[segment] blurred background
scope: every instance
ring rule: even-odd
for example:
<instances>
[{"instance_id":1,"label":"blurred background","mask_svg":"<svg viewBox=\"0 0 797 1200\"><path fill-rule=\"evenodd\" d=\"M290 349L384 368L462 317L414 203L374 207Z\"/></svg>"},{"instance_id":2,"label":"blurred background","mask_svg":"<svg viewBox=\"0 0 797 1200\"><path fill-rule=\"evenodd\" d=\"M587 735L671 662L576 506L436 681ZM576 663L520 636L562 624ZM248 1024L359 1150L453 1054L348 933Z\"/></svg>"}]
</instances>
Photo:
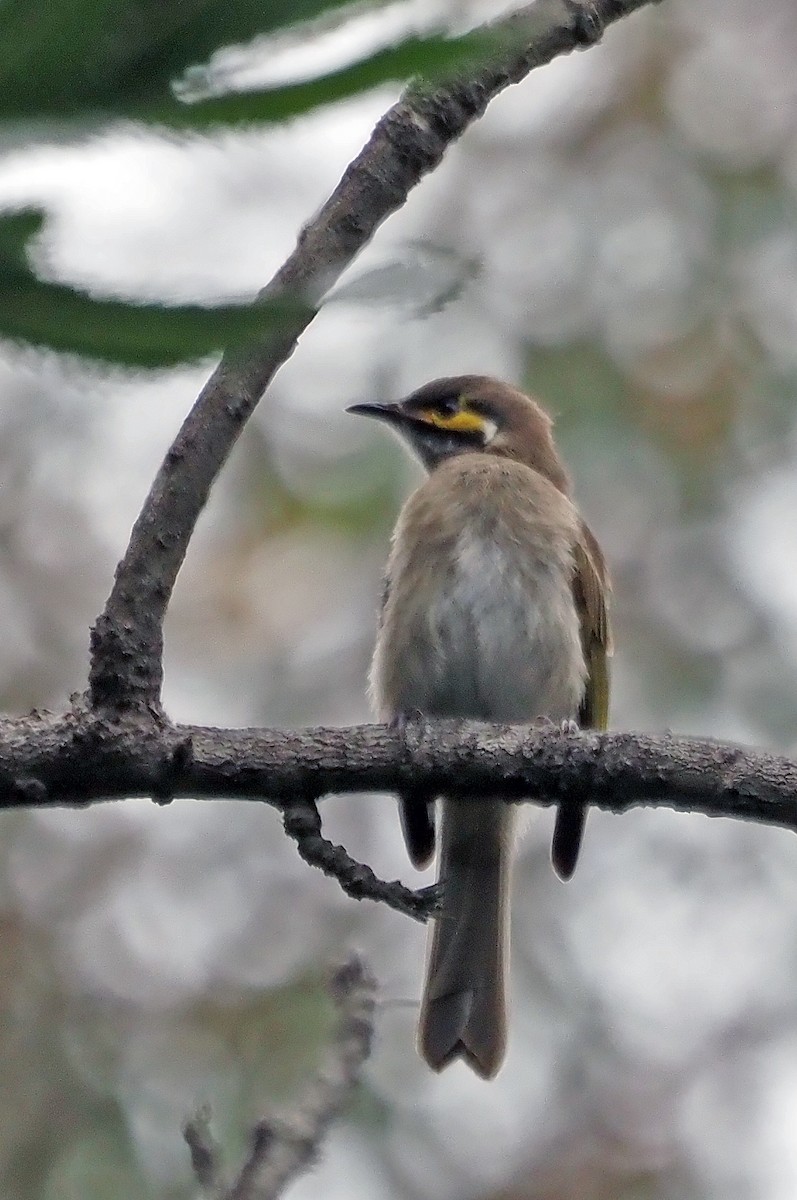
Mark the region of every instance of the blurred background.
<instances>
[{"instance_id":1,"label":"blurred background","mask_svg":"<svg viewBox=\"0 0 797 1200\"><path fill-rule=\"evenodd\" d=\"M669 0L611 28L600 47L554 62L499 98L390 221L335 290L248 426L204 513L168 615L165 704L174 719L225 725L343 724L368 719L365 683L387 543L395 512L418 472L383 429L343 415L347 403L399 396L436 375L487 372L528 387L551 409L582 507L606 550L614 579L613 726L714 736L797 752L797 12L792 0ZM794 1200L797 1183L797 844L787 831L658 811L592 815L578 873L565 888L549 870L550 813L536 817L522 846L513 909L513 1021L508 1064L489 1086L458 1066L435 1078L414 1055L414 1028L425 932L387 909L346 899L334 883L301 864L275 813L260 804L129 801L85 810L3 814L0 865L0 1192L9 1198L179 1200L195 1194L179 1126L198 1103L210 1102L231 1162L263 1107L289 1103L316 1063L330 1020L320 985L325 967L354 945L367 954L382 984L377 1044L356 1104L292 1196L380 1200ZM100 294L172 301L248 297L269 278L400 88L386 85L285 124L182 136L127 124L57 133L7 122L0 133L0 206L36 203L49 214L36 252L50 274ZM86 682L88 635L155 469L214 363L136 374L4 343L0 347L0 688L6 712L61 706ZM421 0L348 15L344 24L228 52L219 69L240 80L301 77L419 23L464 28L498 12L498 5ZM427 883L406 864L391 800L361 797L324 800L326 831L385 877Z\"/></svg>"}]
</instances>

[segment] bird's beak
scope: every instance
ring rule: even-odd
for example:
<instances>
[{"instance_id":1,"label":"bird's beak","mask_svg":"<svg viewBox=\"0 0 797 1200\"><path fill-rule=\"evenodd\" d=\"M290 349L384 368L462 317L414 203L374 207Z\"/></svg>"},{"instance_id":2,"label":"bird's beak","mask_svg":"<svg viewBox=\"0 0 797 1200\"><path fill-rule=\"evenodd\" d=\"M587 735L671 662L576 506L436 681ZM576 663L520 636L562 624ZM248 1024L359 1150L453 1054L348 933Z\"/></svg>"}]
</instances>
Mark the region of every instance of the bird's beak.
<instances>
[{"instance_id":1,"label":"bird's beak","mask_svg":"<svg viewBox=\"0 0 797 1200\"><path fill-rule=\"evenodd\" d=\"M379 403L361 403L347 407L346 412L358 415L370 416L393 425L397 425L405 422L407 418L399 404Z\"/></svg>"}]
</instances>

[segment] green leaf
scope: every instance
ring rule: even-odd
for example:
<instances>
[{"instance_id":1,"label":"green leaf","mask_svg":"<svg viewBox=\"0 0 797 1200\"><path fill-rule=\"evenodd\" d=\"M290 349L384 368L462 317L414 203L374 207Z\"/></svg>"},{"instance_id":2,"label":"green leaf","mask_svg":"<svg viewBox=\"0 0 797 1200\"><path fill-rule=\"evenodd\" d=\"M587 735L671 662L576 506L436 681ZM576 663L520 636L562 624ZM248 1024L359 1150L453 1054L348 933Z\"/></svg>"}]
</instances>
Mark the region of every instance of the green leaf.
<instances>
[{"instance_id":1,"label":"green leaf","mask_svg":"<svg viewBox=\"0 0 797 1200\"><path fill-rule=\"evenodd\" d=\"M322 76L286 86L220 94L187 103L171 87L190 73L192 88L202 78L213 88L213 68L201 66L218 50L288 26L299 37L312 35L313 25L303 31L301 23L342 9L346 0L241 0L226 4L219 0L184 0L167 5L158 0L72 0L68 3L35 4L28 0L3 0L0 6L0 120L128 118L176 128L201 130L213 125L279 121L390 82L402 82L416 76L432 83L506 46L507 32L479 30L459 37L413 35Z\"/></svg>"},{"instance_id":2,"label":"green leaf","mask_svg":"<svg viewBox=\"0 0 797 1200\"><path fill-rule=\"evenodd\" d=\"M255 122L276 122L300 115L317 107L345 99L387 83L403 82L415 76L430 84L456 74L475 62L482 62L507 46L507 31L486 31L482 29L456 38L435 34L424 37L412 35L393 46L381 49L344 67L312 79L279 87L233 92L186 103L171 94L162 103L140 110L136 115L143 119L174 128L202 129L213 125Z\"/></svg>"},{"instance_id":3,"label":"green leaf","mask_svg":"<svg viewBox=\"0 0 797 1200\"><path fill-rule=\"evenodd\" d=\"M4 289L13 278L13 273L21 270L28 271L27 244L32 237L40 232L44 222L44 213L30 209L4 216L0 220L0 276Z\"/></svg>"},{"instance_id":4,"label":"green leaf","mask_svg":"<svg viewBox=\"0 0 797 1200\"><path fill-rule=\"evenodd\" d=\"M241 305L227 304L217 306L142 304L111 298L95 298L68 286L39 279L26 263L25 242L41 228L42 214L26 212L0 219L0 337L46 347L50 349L141 368L160 368L207 356L222 349L233 349L267 336L285 334L304 323L314 310L300 299L284 298Z\"/></svg>"},{"instance_id":5,"label":"green leaf","mask_svg":"<svg viewBox=\"0 0 797 1200\"><path fill-rule=\"evenodd\" d=\"M109 0L2 0L0 7L0 119L75 118L103 112L109 115L125 115L131 105L140 107L166 98L172 80L178 79L191 65L206 61L219 47L239 43L344 7L344 0Z\"/></svg>"},{"instance_id":6,"label":"green leaf","mask_svg":"<svg viewBox=\"0 0 797 1200\"><path fill-rule=\"evenodd\" d=\"M344 0L219 0L182 0L176 5L157 0L74 0L70 3L36 4L29 0L0 0L0 118L87 120L102 115L144 119L175 127L201 129L215 124L279 120L392 80L418 76L428 83L506 48L506 35L478 32L459 38L413 36L318 79L279 88L214 96L189 104L178 99L170 84L222 46L342 9ZM167 305L98 297L37 277L27 260L26 243L41 229L41 213L26 212L0 218L0 337L135 367L165 367L302 328L313 308L299 299L218 305ZM375 281L382 291L401 290L394 274ZM447 302L449 287L427 299L433 307ZM213 69L205 68L205 79L212 86Z\"/></svg>"}]
</instances>

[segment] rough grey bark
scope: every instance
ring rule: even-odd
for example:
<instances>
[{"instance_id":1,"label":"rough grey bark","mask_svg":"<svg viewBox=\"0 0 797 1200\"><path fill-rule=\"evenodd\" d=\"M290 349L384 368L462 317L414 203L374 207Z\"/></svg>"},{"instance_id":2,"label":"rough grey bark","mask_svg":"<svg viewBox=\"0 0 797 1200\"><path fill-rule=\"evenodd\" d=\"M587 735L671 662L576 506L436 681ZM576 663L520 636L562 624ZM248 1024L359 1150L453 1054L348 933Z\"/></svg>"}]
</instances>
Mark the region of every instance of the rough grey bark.
<instances>
[{"instance_id":1,"label":"rough grey bark","mask_svg":"<svg viewBox=\"0 0 797 1200\"><path fill-rule=\"evenodd\" d=\"M639 805L660 805L679 811L746 819L797 829L797 763L768 753L721 742L669 734L582 731L571 733L550 725L521 726L445 720L411 723L401 732L384 725L289 730L233 729L173 725L163 719L137 715L114 719L77 709L66 715L39 714L0 721L0 808L83 805L132 796L150 796L161 804L177 797L245 799L265 802L284 812L295 798L316 800L330 793L405 790L410 783L426 791L467 798L497 789L511 799L548 805L588 799L593 806L617 813Z\"/></svg>"},{"instance_id":2,"label":"rough grey bark","mask_svg":"<svg viewBox=\"0 0 797 1200\"><path fill-rule=\"evenodd\" d=\"M351 897L377 900L422 921L434 911L435 889L412 891L397 881L386 882L323 837L317 801L326 794L366 791L406 791L408 785L477 803L479 795L498 791L510 801L550 804L584 803L619 814L636 805L660 805L679 811L747 819L797 829L797 763L771 754L705 739L625 732L570 732L551 725L503 726L470 721L415 722L400 731L384 725L290 730L228 729L174 725L154 712L106 713L77 705L66 715L41 714L0 720L0 808L80 806L132 796L149 796L161 804L177 797L254 800L267 803L281 811L285 827L307 862L334 876Z\"/></svg>"}]
</instances>

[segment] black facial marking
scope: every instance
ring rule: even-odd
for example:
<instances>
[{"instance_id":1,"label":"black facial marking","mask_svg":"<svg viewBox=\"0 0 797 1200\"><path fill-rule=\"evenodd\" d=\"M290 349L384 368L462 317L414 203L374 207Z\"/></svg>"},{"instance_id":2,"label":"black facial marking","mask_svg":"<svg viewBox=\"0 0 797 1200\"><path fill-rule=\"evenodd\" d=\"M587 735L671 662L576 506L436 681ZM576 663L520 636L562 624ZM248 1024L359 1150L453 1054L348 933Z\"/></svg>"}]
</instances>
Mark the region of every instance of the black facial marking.
<instances>
[{"instance_id":1,"label":"black facial marking","mask_svg":"<svg viewBox=\"0 0 797 1200\"><path fill-rule=\"evenodd\" d=\"M460 402L460 388L454 385L455 381L447 379L433 381L418 389L409 396L406 401L407 407L416 410L431 408L450 415L458 411Z\"/></svg>"}]
</instances>

